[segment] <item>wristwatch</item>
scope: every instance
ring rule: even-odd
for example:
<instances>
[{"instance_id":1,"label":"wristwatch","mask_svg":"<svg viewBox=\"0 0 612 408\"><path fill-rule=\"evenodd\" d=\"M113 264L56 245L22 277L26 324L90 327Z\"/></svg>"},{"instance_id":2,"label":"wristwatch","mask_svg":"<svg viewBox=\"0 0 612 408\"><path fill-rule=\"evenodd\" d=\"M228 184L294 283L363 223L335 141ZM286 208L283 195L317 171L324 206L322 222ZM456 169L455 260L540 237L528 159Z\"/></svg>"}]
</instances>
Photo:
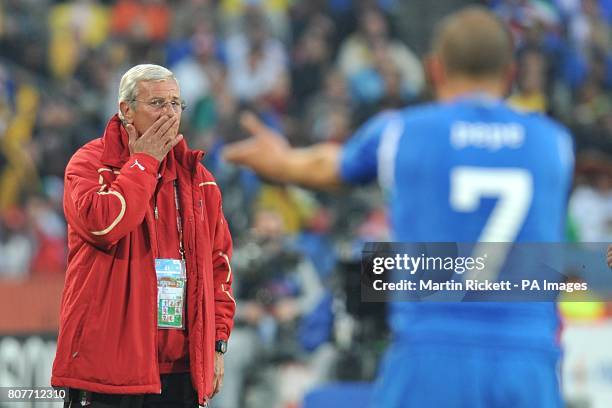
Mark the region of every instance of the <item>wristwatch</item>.
<instances>
[{"instance_id":1,"label":"wristwatch","mask_svg":"<svg viewBox=\"0 0 612 408\"><path fill-rule=\"evenodd\" d=\"M215 351L222 354L225 354L227 350L227 342L223 340L217 340L215 344Z\"/></svg>"}]
</instances>

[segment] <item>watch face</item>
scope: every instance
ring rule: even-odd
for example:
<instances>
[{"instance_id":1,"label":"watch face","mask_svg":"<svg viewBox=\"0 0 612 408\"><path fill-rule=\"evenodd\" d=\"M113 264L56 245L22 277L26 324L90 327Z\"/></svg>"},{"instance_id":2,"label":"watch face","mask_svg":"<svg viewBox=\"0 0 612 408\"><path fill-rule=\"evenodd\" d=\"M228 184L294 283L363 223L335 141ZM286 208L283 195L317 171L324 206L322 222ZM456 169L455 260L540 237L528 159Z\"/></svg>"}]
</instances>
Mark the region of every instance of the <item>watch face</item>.
<instances>
[{"instance_id":1,"label":"watch face","mask_svg":"<svg viewBox=\"0 0 612 408\"><path fill-rule=\"evenodd\" d=\"M227 349L227 343L224 341L217 341L216 344L216 351L221 353L225 353Z\"/></svg>"}]
</instances>

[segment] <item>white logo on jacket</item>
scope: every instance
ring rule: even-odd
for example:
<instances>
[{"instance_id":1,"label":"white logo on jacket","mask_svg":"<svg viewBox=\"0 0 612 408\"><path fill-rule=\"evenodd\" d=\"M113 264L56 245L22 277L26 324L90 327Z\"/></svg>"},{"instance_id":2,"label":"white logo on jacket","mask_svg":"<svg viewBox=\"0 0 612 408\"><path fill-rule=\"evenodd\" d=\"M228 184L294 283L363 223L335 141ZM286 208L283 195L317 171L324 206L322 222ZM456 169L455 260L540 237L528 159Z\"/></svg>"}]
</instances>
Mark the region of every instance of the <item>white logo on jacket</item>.
<instances>
[{"instance_id":1,"label":"white logo on jacket","mask_svg":"<svg viewBox=\"0 0 612 408\"><path fill-rule=\"evenodd\" d=\"M145 167L140 164L136 158L134 162L134 164L129 168L134 168L132 167L136 166L142 171L146 170L145 169Z\"/></svg>"}]
</instances>

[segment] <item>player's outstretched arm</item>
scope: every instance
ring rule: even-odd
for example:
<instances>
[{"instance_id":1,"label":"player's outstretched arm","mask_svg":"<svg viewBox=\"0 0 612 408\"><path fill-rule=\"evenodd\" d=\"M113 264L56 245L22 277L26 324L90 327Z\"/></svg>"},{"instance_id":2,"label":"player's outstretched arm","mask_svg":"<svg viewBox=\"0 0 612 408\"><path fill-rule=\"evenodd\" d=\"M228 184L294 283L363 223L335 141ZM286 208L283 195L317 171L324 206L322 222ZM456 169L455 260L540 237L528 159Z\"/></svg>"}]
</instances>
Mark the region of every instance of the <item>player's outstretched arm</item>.
<instances>
[{"instance_id":1,"label":"player's outstretched arm","mask_svg":"<svg viewBox=\"0 0 612 408\"><path fill-rule=\"evenodd\" d=\"M249 139L231 144L225 147L223 155L225 159L236 164L249 167L262 177L273 181L298 184L308 188L323 189L331 189L341 186L339 170L340 152L340 146L329 143L321 143L305 148L292 148L283 137L270 128L266 126L252 113L247 113L241 116L241 125L252 135Z\"/></svg>"}]
</instances>

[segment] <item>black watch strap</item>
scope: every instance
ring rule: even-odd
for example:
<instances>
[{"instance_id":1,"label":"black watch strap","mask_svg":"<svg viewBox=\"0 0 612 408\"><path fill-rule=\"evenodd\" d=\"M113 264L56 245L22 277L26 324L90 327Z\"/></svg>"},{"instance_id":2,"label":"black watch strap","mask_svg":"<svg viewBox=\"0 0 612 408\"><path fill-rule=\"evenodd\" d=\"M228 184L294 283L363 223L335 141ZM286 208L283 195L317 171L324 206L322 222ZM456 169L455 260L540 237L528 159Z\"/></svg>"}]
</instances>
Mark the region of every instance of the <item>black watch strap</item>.
<instances>
[{"instance_id":1,"label":"black watch strap","mask_svg":"<svg viewBox=\"0 0 612 408\"><path fill-rule=\"evenodd\" d=\"M227 350L227 342L223 340L217 340L215 344L215 351L221 353L221 354L225 354Z\"/></svg>"}]
</instances>

